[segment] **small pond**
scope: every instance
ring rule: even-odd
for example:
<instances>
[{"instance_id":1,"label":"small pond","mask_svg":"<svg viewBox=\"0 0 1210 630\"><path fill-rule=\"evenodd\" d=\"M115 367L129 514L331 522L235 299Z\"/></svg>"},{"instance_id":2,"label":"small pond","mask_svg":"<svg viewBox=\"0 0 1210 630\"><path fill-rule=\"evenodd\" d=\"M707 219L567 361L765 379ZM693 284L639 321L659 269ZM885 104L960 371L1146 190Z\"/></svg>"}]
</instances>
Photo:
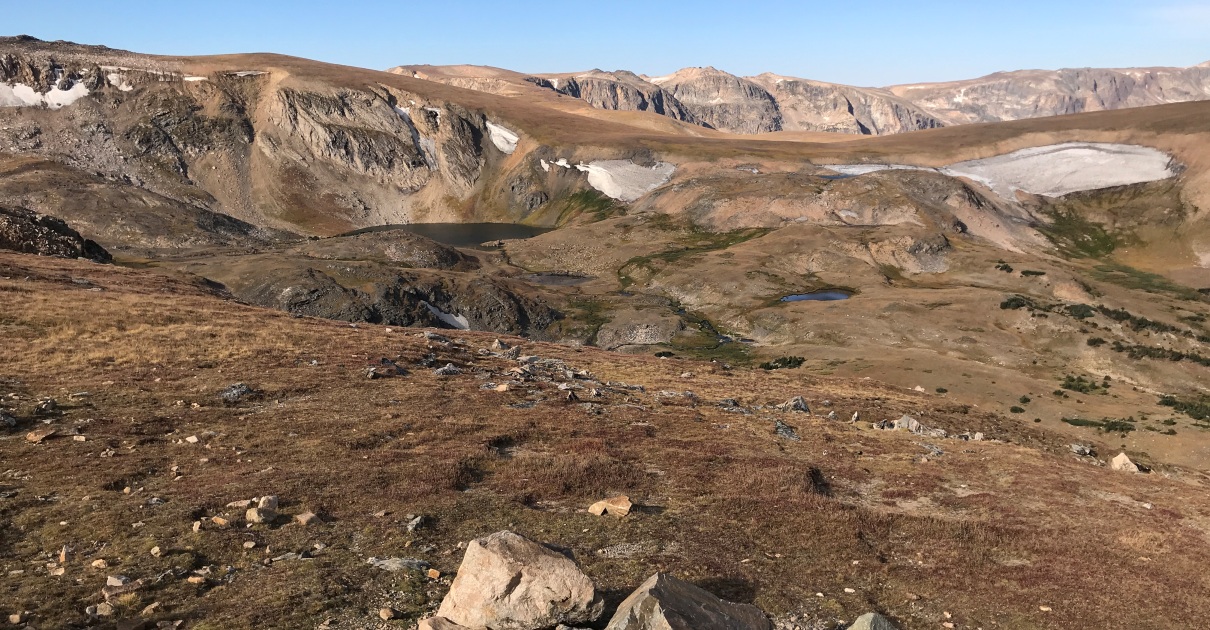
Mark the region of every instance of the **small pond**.
<instances>
[{"instance_id":1,"label":"small pond","mask_svg":"<svg viewBox=\"0 0 1210 630\"><path fill-rule=\"evenodd\" d=\"M429 238L440 243L454 247L479 248L481 244L493 241L530 238L551 231L551 228L544 228L508 223L418 223L414 224L398 224L368 227L344 235L352 235L399 230L408 232Z\"/></svg>"},{"instance_id":2,"label":"small pond","mask_svg":"<svg viewBox=\"0 0 1210 630\"><path fill-rule=\"evenodd\" d=\"M844 300L850 298L851 294L847 292L833 289L834 290L824 290L801 294L793 294L780 298L782 302L815 301L831 301Z\"/></svg>"},{"instance_id":3,"label":"small pond","mask_svg":"<svg viewBox=\"0 0 1210 630\"><path fill-rule=\"evenodd\" d=\"M587 282L593 278L589 276L575 275L568 273L534 273L520 276L522 279L532 283L547 286L575 286Z\"/></svg>"}]
</instances>

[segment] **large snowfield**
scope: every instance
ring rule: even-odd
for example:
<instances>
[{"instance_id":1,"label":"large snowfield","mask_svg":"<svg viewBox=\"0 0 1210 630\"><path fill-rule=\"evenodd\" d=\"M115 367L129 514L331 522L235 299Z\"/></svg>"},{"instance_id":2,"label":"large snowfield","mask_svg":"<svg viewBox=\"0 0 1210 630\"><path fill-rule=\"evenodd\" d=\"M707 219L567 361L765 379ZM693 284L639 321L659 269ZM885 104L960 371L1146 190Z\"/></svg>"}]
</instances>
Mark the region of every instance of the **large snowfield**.
<instances>
[{"instance_id":1,"label":"large snowfield","mask_svg":"<svg viewBox=\"0 0 1210 630\"><path fill-rule=\"evenodd\" d=\"M575 166L578 170L588 173L588 183L595 189L612 198L625 202L633 201L669 181L676 169L675 165L661 162L649 167L640 166L629 160L603 160Z\"/></svg>"},{"instance_id":2,"label":"large snowfield","mask_svg":"<svg viewBox=\"0 0 1210 630\"><path fill-rule=\"evenodd\" d=\"M89 90L81 83L77 83L67 90L61 90L55 87L43 94L37 92L31 87L20 83L16 83L11 85L0 83L0 107L36 107L45 106L52 109L57 109L71 104L89 94Z\"/></svg>"},{"instance_id":3,"label":"large snowfield","mask_svg":"<svg viewBox=\"0 0 1210 630\"><path fill-rule=\"evenodd\" d=\"M1070 193L1167 179L1176 175L1172 156L1153 148L1134 145L1078 142L1028 148L995 157L959 162L937 169L897 164L870 164L826 165L829 169L838 173L855 176L877 171L900 169L932 171L955 177L963 177L983 184L1005 198L1011 198L1016 191L1052 197L1062 196Z\"/></svg>"}]
</instances>

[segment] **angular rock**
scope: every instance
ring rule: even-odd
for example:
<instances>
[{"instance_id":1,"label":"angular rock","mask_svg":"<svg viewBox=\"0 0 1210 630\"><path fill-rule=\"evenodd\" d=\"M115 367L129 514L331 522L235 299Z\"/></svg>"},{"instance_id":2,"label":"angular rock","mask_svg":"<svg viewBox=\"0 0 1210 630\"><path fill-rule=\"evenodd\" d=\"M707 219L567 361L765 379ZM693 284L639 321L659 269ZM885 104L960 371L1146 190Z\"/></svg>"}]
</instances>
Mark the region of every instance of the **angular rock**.
<instances>
[{"instance_id":1,"label":"angular rock","mask_svg":"<svg viewBox=\"0 0 1210 630\"><path fill-rule=\"evenodd\" d=\"M1139 467L1123 452L1121 452L1110 461L1110 466L1112 470L1117 471L1136 473L1140 472Z\"/></svg>"},{"instance_id":2,"label":"angular rock","mask_svg":"<svg viewBox=\"0 0 1210 630\"><path fill-rule=\"evenodd\" d=\"M860 616L847 630L898 630L890 621L880 614L871 612Z\"/></svg>"},{"instance_id":3,"label":"angular rock","mask_svg":"<svg viewBox=\"0 0 1210 630\"><path fill-rule=\"evenodd\" d=\"M1091 446L1080 444L1070 444L1069 449L1078 456L1095 456L1095 451Z\"/></svg>"},{"instance_id":4,"label":"angular rock","mask_svg":"<svg viewBox=\"0 0 1210 630\"><path fill-rule=\"evenodd\" d=\"M439 616L464 626L497 630L535 630L565 623L573 624L593 621L601 615L604 605L592 582L570 558L512 532L502 531L470 542L456 577L438 611Z\"/></svg>"},{"instance_id":5,"label":"angular rock","mask_svg":"<svg viewBox=\"0 0 1210 630\"><path fill-rule=\"evenodd\" d=\"M277 511L279 503L279 498L274 495L269 495L261 497L258 501L257 507L263 510Z\"/></svg>"},{"instance_id":6,"label":"angular rock","mask_svg":"<svg viewBox=\"0 0 1210 630\"><path fill-rule=\"evenodd\" d=\"M699 587L662 573L657 573L651 577L621 603L605 630L772 630L772 623L759 608L751 605L726 602Z\"/></svg>"},{"instance_id":7,"label":"angular rock","mask_svg":"<svg viewBox=\"0 0 1210 630\"><path fill-rule=\"evenodd\" d=\"M436 616L421 620L418 623L417 630L471 630L463 626L455 623L443 617Z\"/></svg>"},{"instance_id":8,"label":"angular rock","mask_svg":"<svg viewBox=\"0 0 1210 630\"><path fill-rule=\"evenodd\" d=\"M245 383L236 383L221 391L219 395L223 402L230 404L236 404L246 397L250 397L255 394L254 390Z\"/></svg>"},{"instance_id":9,"label":"angular rock","mask_svg":"<svg viewBox=\"0 0 1210 630\"><path fill-rule=\"evenodd\" d=\"M249 508L246 513L246 520L250 523L259 524L272 522L276 517L276 513L274 510L259 508Z\"/></svg>"},{"instance_id":10,"label":"angular rock","mask_svg":"<svg viewBox=\"0 0 1210 630\"><path fill-rule=\"evenodd\" d=\"M294 517L297 522L304 526L308 526L318 522L318 516L312 512L308 511L297 515Z\"/></svg>"},{"instance_id":11,"label":"angular rock","mask_svg":"<svg viewBox=\"0 0 1210 630\"><path fill-rule=\"evenodd\" d=\"M56 434L57 430L55 428L45 427L46 428L37 429L26 434L26 440L34 444L39 444L44 440Z\"/></svg>"},{"instance_id":12,"label":"angular rock","mask_svg":"<svg viewBox=\"0 0 1210 630\"><path fill-rule=\"evenodd\" d=\"M782 408L787 411L801 412L810 413L810 407L802 396L796 396L789 401L782 405Z\"/></svg>"},{"instance_id":13,"label":"angular rock","mask_svg":"<svg viewBox=\"0 0 1210 630\"><path fill-rule=\"evenodd\" d=\"M434 370L434 374L438 376L449 376L458 375L462 373L461 369L451 363L448 363L444 366Z\"/></svg>"},{"instance_id":14,"label":"angular rock","mask_svg":"<svg viewBox=\"0 0 1210 630\"><path fill-rule=\"evenodd\" d=\"M588 510L592 515L600 516L606 513L614 516L621 517L625 516L629 513L633 505L628 496L621 495L619 496L599 501L591 505Z\"/></svg>"},{"instance_id":15,"label":"angular rock","mask_svg":"<svg viewBox=\"0 0 1210 630\"><path fill-rule=\"evenodd\" d=\"M894 422L894 429L905 429L913 433L918 432L922 429L922 425L916 420L908 415L904 415L899 419Z\"/></svg>"}]
</instances>

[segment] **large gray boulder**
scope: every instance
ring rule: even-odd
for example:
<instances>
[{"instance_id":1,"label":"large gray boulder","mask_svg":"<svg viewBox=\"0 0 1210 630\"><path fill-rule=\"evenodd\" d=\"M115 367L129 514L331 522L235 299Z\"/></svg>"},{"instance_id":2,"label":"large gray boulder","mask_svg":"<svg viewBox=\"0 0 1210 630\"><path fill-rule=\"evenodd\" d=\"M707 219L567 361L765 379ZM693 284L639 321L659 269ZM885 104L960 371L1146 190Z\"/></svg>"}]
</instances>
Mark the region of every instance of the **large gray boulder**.
<instances>
[{"instance_id":1,"label":"large gray boulder","mask_svg":"<svg viewBox=\"0 0 1210 630\"><path fill-rule=\"evenodd\" d=\"M863 615L856 620L847 630L897 630L895 626L887 619L883 616L879 614L870 612Z\"/></svg>"},{"instance_id":2,"label":"large gray boulder","mask_svg":"<svg viewBox=\"0 0 1210 630\"><path fill-rule=\"evenodd\" d=\"M455 579L437 612L438 616L462 626L492 630L536 630L564 623L571 625L592 622L603 613L603 603L592 582L570 558L512 532L504 531L471 541Z\"/></svg>"},{"instance_id":3,"label":"large gray boulder","mask_svg":"<svg viewBox=\"0 0 1210 630\"><path fill-rule=\"evenodd\" d=\"M698 587L663 573L656 573L621 603L605 630L772 630L772 623L758 607L727 602Z\"/></svg>"}]
</instances>

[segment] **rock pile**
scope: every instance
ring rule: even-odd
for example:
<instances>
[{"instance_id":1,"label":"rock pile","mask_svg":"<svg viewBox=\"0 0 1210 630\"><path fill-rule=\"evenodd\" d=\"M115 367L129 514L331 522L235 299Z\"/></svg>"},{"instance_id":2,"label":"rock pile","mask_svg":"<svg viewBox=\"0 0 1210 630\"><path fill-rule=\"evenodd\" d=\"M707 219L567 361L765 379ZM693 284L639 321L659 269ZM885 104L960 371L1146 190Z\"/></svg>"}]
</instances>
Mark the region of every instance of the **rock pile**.
<instances>
[{"instance_id":1,"label":"rock pile","mask_svg":"<svg viewBox=\"0 0 1210 630\"><path fill-rule=\"evenodd\" d=\"M602 598L592 582L579 568L570 556L511 532L503 531L471 541L457 575L435 616L419 621L418 630L540 630L557 627L561 630L572 630L575 624L596 625L604 610ZM606 630L774 630L773 622L754 605L727 602L699 587L664 573L655 573L625 599L605 626ZM880 615L869 613L859 618L850 628L857 630L895 630L889 621ZM380 610L382 619L392 618Z\"/></svg>"}]
</instances>

